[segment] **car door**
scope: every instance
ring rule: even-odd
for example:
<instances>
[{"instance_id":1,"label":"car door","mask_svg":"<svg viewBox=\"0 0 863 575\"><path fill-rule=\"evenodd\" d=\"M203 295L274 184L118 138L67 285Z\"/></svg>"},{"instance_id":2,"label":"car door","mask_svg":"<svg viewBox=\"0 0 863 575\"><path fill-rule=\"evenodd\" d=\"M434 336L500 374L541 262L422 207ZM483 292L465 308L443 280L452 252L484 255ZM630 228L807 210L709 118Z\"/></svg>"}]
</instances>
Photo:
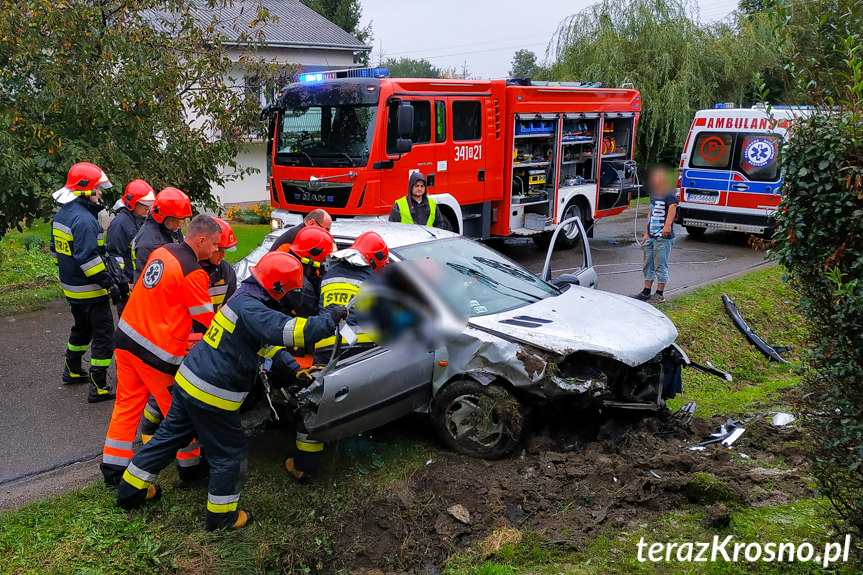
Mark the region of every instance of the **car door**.
<instances>
[{"instance_id":1,"label":"car door","mask_svg":"<svg viewBox=\"0 0 863 575\"><path fill-rule=\"evenodd\" d=\"M458 96L447 97L450 121L449 132L451 134L445 166L448 172L447 179L449 192L455 195L461 205L475 204L486 200L486 158L487 154L485 136L487 108L490 104L489 97Z\"/></svg>"},{"instance_id":2,"label":"car door","mask_svg":"<svg viewBox=\"0 0 863 575\"><path fill-rule=\"evenodd\" d=\"M572 284L590 288L596 287L597 275L593 266L591 250L581 219L576 216L559 223L554 232L546 257L541 278L557 285L564 284ZM564 233L571 225L577 228L576 245L569 249L556 249L558 235Z\"/></svg>"},{"instance_id":3,"label":"car door","mask_svg":"<svg viewBox=\"0 0 863 575\"><path fill-rule=\"evenodd\" d=\"M334 368L323 377L323 385L316 412L307 416L305 422L311 438L320 441L333 441L382 426L427 405L431 398L434 354L427 344L412 335L400 341L374 348L363 353L338 362Z\"/></svg>"}]
</instances>

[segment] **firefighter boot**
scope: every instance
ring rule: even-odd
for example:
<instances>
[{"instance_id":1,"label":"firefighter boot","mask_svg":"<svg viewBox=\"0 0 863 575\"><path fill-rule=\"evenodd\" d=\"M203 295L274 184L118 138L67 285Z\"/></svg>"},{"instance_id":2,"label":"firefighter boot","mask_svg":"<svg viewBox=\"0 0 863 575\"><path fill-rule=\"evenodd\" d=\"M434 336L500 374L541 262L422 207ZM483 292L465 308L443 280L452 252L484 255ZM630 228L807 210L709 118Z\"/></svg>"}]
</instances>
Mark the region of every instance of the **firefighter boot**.
<instances>
[{"instance_id":1,"label":"firefighter boot","mask_svg":"<svg viewBox=\"0 0 863 575\"><path fill-rule=\"evenodd\" d=\"M145 496L142 498L136 494L135 499L120 499L119 491L116 501L117 505L125 510L130 510L138 508L147 502L160 500L162 492L161 488L157 485L150 484L146 487Z\"/></svg>"},{"instance_id":2,"label":"firefighter boot","mask_svg":"<svg viewBox=\"0 0 863 575\"><path fill-rule=\"evenodd\" d=\"M295 460L292 456L285 461L285 467L289 474L293 478L301 484L305 485L312 484L313 478L311 474L298 469L295 464Z\"/></svg>"},{"instance_id":3,"label":"firefighter boot","mask_svg":"<svg viewBox=\"0 0 863 575\"><path fill-rule=\"evenodd\" d=\"M111 386L107 382L107 369L103 369L91 368L89 375L90 385L87 399L89 403L96 403L109 400L113 400L116 396L116 394Z\"/></svg>"},{"instance_id":4,"label":"firefighter boot","mask_svg":"<svg viewBox=\"0 0 863 575\"><path fill-rule=\"evenodd\" d=\"M206 531L214 531L218 529L222 529L237 530L251 525L252 519L252 515L249 511L243 510L238 510L236 520L232 523L229 524L225 522L223 518L219 517L220 514L214 514L208 513L205 525Z\"/></svg>"},{"instance_id":5,"label":"firefighter boot","mask_svg":"<svg viewBox=\"0 0 863 575\"><path fill-rule=\"evenodd\" d=\"M64 359L64 370L62 378L63 384L70 385L84 383L89 380L87 371L81 368L81 356L69 358L67 355Z\"/></svg>"}]
</instances>

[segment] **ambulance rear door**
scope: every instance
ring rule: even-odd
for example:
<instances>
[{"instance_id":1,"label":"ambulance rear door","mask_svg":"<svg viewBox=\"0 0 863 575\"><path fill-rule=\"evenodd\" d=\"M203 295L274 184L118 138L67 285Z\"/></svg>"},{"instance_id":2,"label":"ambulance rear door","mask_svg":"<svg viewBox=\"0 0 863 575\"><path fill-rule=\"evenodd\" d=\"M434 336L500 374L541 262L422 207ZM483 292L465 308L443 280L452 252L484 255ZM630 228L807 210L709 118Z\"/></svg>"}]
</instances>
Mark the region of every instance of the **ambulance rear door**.
<instances>
[{"instance_id":1,"label":"ambulance rear door","mask_svg":"<svg viewBox=\"0 0 863 575\"><path fill-rule=\"evenodd\" d=\"M681 203L697 204L691 207L725 205L732 178L732 163L734 156L735 133L707 129L701 130L695 128L687 155L686 161L681 173Z\"/></svg>"}]
</instances>

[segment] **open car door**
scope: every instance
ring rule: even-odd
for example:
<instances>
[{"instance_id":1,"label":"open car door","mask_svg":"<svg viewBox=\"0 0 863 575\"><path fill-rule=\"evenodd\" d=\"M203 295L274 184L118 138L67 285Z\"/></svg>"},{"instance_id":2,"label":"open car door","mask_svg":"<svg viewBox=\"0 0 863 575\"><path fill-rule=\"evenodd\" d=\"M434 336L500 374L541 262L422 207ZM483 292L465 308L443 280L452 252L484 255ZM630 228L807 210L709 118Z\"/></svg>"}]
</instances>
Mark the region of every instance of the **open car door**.
<instances>
[{"instance_id":1,"label":"open car door","mask_svg":"<svg viewBox=\"0 0 863 575\"><path fill-rule=\"evenodd\" d=\"M592 258L587 236L580 218L576 216L560 222L554 231L540 278L556 285L565 284L572 284L590 288L595 288L597 280L597 275L592 263ZM558 235L573 229L577 230L576 242L573 248L563 252L566 256L564 260L555 264L557 269L552 270L552 257L555 251Z\"/></svg>"}]
</instances>

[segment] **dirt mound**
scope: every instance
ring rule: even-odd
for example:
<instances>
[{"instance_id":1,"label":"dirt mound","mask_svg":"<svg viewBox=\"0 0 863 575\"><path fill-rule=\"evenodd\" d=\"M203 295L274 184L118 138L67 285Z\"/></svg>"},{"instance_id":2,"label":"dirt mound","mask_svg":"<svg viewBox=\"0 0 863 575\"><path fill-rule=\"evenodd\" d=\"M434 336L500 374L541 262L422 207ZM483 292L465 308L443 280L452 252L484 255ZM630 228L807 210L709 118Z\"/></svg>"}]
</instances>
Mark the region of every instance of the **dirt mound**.
<instances>
[{"instance_id":1,"label":"dirt mound","mask_svg":"<svg viewBox=\"0 0 863 575\"><path fill-rule=\"evenodd\" d=\"M682 505L699 504L716 511L737 506L774 505L809 495L805 471L811 463L809 456L798 449L803 434L797 427L777 428L762 419L746 423L747 430L731 452L714 444L703 451L686 450L726 421L717 417L712 421L697 419L685 425L667 415L634 421L610 420L594 430L596 441L552 429L534 437L518 456L500 461L483 461L451 454L393 485L390 491L369 501L362 515L334 536L337 553L333 567L352 572L437 572L451 553L488 537L494 531L505 534L516 528L531 529L575 550L598 529L610 526L626 530Z\"/></svg>"}]
</instances>

